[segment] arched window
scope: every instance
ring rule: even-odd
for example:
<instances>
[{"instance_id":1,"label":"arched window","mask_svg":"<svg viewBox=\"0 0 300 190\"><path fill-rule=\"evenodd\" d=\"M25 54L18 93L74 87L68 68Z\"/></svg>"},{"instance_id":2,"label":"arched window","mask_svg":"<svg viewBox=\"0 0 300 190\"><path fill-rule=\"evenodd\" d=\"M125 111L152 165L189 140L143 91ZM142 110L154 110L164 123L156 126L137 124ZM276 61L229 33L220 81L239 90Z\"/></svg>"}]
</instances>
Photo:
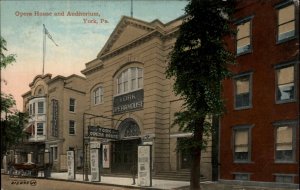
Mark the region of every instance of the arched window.
<instances>
[{"instance_id":1,"label":"arched window","mask_svg":"<svg viewBox=\"0 0 300 190\"><path fill-rule=\"evenodd\" d=\"M128 118L124 120L120 123L119 129L120 133L120 138L129 137L135 137L140 135L140 130L138 125L135 120L131 118Z\"/></svg>"},{"instance_id":2,"label":"arched window","mask_svg":"<svg viewBox=\"0 0 300 190\"><path fill-rule=\"evenodd\" d=\"M130 67L118 75L117 80L117 94L122 94L137 90L143 88L143 70L142 68L134 67Z\"/></svg>"},{"instance_id":3,"label":"arched window","mask_svg":"<svg viewBox=\"0 0 300 190\"><path fill-rule=\"evenodd\" d=\"M43 86L39 85L35 90L35 94L34 92L35 96L41 96L45 95L45 91Z\"/></svg>"},{"instance_id":4,"label":"arched window","mask_svg":"<svg viewBox=\"0 0 300 190\"><path fill-rule=\"evenodd\" d=\"M103 103L103 87L101 86L99 86L95 88L92 92L92 100L94 105L97 105Z\"/></svg>"}]
</instances>

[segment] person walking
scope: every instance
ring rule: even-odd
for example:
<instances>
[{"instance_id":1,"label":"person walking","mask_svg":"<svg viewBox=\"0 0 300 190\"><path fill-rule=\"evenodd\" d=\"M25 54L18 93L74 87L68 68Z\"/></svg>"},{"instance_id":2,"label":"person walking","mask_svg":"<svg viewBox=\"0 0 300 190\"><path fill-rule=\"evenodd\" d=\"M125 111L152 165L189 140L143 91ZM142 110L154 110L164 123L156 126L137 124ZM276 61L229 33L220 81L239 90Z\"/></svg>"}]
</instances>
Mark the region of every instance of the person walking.
<instances>
[{"instance_id":1,"label":"person walking","mask_svg":"<svg viewBox=\"0 0 300 190\"><path fill-rule=\"evenodd\" d=\"M135 183L136 173L137 175L137 170L136 161L135 160L132 162L131 171L133 181L132 185L133 185L137 184Z\"/></svg>"}]
</instances>

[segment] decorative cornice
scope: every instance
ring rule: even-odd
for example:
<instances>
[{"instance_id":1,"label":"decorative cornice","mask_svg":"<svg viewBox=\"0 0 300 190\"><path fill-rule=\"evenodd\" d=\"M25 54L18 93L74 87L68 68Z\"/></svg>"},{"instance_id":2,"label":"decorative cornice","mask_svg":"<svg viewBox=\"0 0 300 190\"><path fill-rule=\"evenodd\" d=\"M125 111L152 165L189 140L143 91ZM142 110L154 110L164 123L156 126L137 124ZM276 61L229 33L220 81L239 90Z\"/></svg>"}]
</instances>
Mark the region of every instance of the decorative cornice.
<instances>
[{"instance_id":1,"label":"decorative cornice","mask_svg":"<svg viewBox=\"0 0 300 190\"><path fill-rule=\"evenodd\" d=\"M101 65L98 65L91 67L85 69L81 71L82 74L87 75L91 74L101 69L102 69L103 65L103 63L99 64Z\"/></svg>"},{"instance_id":2,"label":"decorative cornice","mask_svg":"<svg viewBox=\"0 0 300 190\"><path fill-rule=\"evenodd\" d=\"M150 32L154 30L155 30L155 28L151 26L148 25L150 24L143 21L126 17L123 17L121 21L117 26L111 35L111 37L104 46L104 48L100 52L97 57L101 57L104 54L110 51L110 50L112 46L117 40L124 30L126 26L131 26ZM137 23L138 22L140 23Z\"/></svg>"},{"instance_id":3,"label":"decorative cornice","mask_svg":"<svg viewBox=\"0 0 300 190\"><path fill-rule=\"evenodd\" d=\"M163 40L164 40L175 37L178 35L179 29L177 29L165 34L159 31L155 30L145 36L142 36L142 37L131 42L118 48L99 57L103 61L120 54L141 44L146 42L150 40L154 37L159 37Z\"/></svg>"},{"instance_id":4,"label":"decorative cornice","mask_svg":"<svg viewBox=\"0 0 300 190\"><path fill-rule=\"evenodd\" d=\"M85 92L77 90L78 89L74 89L69 87L63 87L66 89L74 91L82 94L87 94Z\"/></svg>"},{"instance_id":5,"label":"decorative cornice","mask_svg":"<svg viewBox=\"0 0 300 190\"><path fill-rule=\"evenodd\" d=\"M51 80L52 74L49 74L49 73L45 75L40 75L34 76L36 77L32 80L34 81L30 83L29 86L30 87L32 87L37 79L39 78L44 79L47 77L49 77Z\"/></svg>"}]
</instances>

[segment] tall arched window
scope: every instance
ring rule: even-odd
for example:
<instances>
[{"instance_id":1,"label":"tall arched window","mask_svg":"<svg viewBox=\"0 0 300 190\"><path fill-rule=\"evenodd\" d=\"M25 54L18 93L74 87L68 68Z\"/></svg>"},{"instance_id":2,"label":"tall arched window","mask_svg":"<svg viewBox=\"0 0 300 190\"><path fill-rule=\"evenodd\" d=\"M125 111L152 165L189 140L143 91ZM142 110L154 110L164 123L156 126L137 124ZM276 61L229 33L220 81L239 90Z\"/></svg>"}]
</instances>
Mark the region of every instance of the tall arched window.
<instances>
[{"instance_id":1,"label":"tall arched window","mask_svg":"<svg viewBox=\"0 0 300 190\"><path fill-rule=\"evenodd\" d=\"M101 86L99 86L95 88L92 92L92 100L94 105L97 105L103 103L103 87Z\"/></svg>"},{"instance_id":2,"label":"tall arched window","mask_svg":"<svg viewBox=\"0 0 300 190\"><path fill-rule=\"evenodd\" d=\"M122 94L137 90L143 88L143 70L142 68L134 67L130 67L118 75L117 80L117 94Z\"/></svg>"}]
</instances>

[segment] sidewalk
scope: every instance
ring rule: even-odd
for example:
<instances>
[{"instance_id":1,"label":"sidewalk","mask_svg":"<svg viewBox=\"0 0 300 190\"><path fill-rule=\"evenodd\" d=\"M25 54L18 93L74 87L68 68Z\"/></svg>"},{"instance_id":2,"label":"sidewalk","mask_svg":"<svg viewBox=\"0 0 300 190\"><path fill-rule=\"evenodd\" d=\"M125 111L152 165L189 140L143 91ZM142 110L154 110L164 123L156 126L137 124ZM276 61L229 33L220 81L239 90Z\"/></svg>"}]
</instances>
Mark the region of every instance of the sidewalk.
<instances>
[{"instance_id":1,"label":"sidewalk","mask_svg":"<svg viewBox=\"0 0 300 190\"><path fill-rule=\"evenodd\" d=\"M89 175L89 183L95 183L113 185L123 186L127 187L138 188L140 187L136 184L136 185L132 185L132 178L122 177L101 176L101 182L91 182L91 175ZM162 190L179 189L183 187L189 186L189 182L181 181L161 180L156 179L152 179L152 187L149 187L149 189L158 189ZM51 175L50 179L68 180L67 172L58 173L52 172ZM73 181L78 181L85 182L82 174L76 174L76 179ZM136 179L136 183L137 183L137 177Z\"/></svg>"},{"instance_id":2,"label":"sidewalk","mask_svg":"<svg viewBox=\"0 0 300 190\"><path fill-rule=\"evenodd\" d=\"M126 177L117 177L105 176L101 176L101 182L93 182L89 181L89 182L84 181L82 174L76 174L76 180L73 181L88 183L97 183L105 185L111 185L125 187L135 189L170 190L189 190L190 183L187 181L160 180L156 179L152 179L152 187L140 187L137 185L132 185L132 178ZM258 183L256 186L244 184L243 183L239 184L229 184L217 182L208 181L200 182L202 190L300 190L297 188L279 187L273 186L275 187L260 187ZM67 173L65 172L63 173L51 173L51 179L68 180ZM89 180L91 180L91 175L89 175ZM136 181L137 184L137 178Z\"/></svg>"}]
</instances>

